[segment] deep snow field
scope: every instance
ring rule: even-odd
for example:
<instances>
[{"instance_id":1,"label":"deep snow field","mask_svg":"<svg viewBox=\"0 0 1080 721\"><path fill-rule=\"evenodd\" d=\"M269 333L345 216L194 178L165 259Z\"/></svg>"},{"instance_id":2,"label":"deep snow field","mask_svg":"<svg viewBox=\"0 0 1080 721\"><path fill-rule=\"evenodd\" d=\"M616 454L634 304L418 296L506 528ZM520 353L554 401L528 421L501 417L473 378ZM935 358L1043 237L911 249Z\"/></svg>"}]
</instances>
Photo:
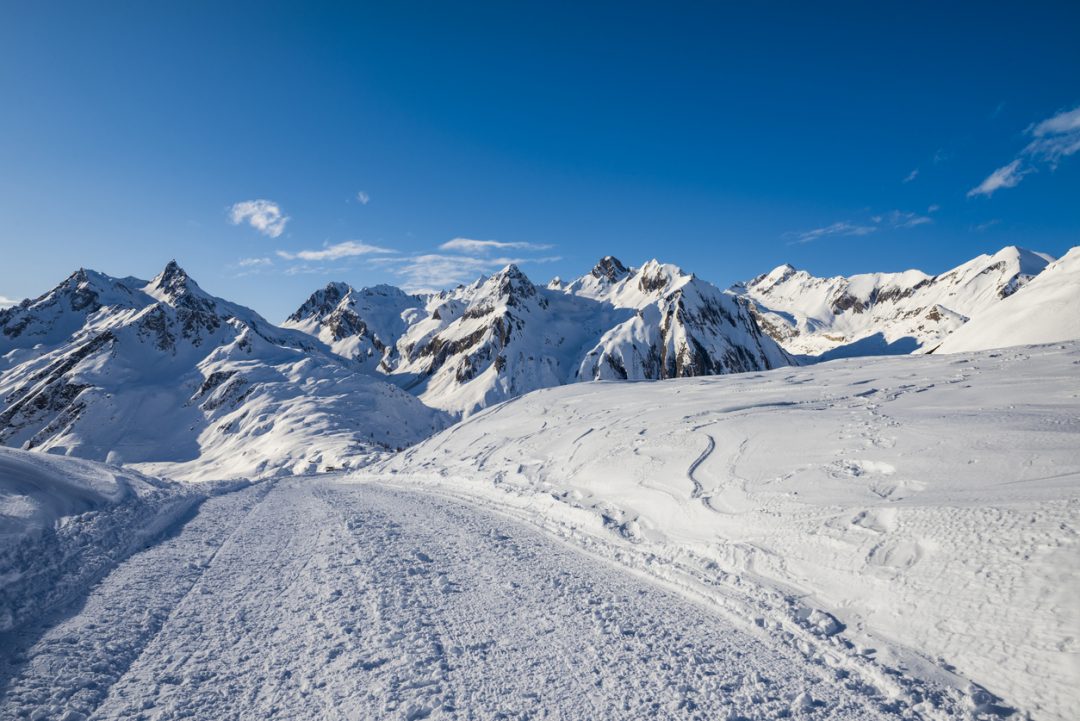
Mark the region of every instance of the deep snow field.
<instances>
[{"instance_id":1,"label":"deep snow field","mask_svg":"<svg viewBox=\"0 0 1080 721\"><path fill-rule=\"evenodd\" d=\"M159 479L114 466L0 447L0 719L359 718L1044 719L1075 718L1080 660L1080 341L967 354L854 359L760 373L654 382L587 383L542 390L489 409L378 465L353 473L191 484Z\"/></svg>"},{"instance_id":2,"label":"deep snow field","mask_svg":"<svg viewBox=\"0 0 1080 721\"><path fill-rule=\"evenodd\" d=\"M640 383L595 383L542 390L490 409L398 455L378 470L397 479L503 510L706 600L737 623L762 625L806 648L807 656L867 678L884 689L907 673L962 685L967 678L1002 698L1001 705L1044 719L1075 719L1080 672L1080 342L966 354L847 360L770 372Z\"/></svg>"}]
</instances>

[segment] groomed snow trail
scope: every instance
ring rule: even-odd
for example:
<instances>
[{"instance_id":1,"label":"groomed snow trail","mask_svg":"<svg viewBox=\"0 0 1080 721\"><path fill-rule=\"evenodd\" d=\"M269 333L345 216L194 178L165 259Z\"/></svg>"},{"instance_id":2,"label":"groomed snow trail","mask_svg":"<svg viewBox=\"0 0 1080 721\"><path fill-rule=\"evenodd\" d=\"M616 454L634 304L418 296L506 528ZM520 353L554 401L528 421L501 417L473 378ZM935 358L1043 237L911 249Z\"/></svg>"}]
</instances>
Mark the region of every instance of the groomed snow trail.
<instances>
[{"instance_id":1,"label":"groomed snow trail","mask_svg":"<svg viewBox=\"0 0 1080 721\"><path fill-rule=\"evenodd\" d=\"M7 675L1 680L0 718L111 719L238 718L343 719L602 718L893 718L886 700L872 696L841 672L812 665L788 648L739 631L703 607L509 519L447 499L371 484L346 484L332 477L308 477L259 485L208 500L181 530L119 566L92 590L81 606L46 630L5 645Z\"/></svg>"}]
</instances>

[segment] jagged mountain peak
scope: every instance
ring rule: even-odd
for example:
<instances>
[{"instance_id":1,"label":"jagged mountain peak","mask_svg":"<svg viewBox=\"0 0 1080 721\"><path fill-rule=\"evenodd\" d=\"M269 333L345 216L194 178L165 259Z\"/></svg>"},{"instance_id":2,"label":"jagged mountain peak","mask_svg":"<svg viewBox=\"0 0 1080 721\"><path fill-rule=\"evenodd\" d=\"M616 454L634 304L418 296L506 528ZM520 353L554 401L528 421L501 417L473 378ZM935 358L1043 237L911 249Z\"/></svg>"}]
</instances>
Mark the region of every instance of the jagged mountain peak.
<instances>
[{"instance_id":1,"label":"jagged mountain peak","mask_svg":"<svg viewBox=\"0 0 1080 721\"><path fill-rule=\"evenodd\" d=\"M174 260L170 260L161 272L146 285L144 291L155 299L175 305L197 306L204 308L213 300L213 296L206 293L184 269Z\"/></svg>"},{"instance_id":2,"label":"jagged mountain peak","mask_svg":"<svg viewBox=\"0 0 1080 721\"><path fill-rule=\"evenodd\" d=\"M535 296L538 289L516 264L511 263L487 279L479 288L480 300L491 300L495 297L511 301L520 298Z\"/></svg>"},{"instance_id":3,"label":"jagged mountain peak","mask_svg":"<svg viewBox=\"0 0 1080 721\"><path fill-rule=\"evenodd\" d=\"M682 286L697 278L691 273L687 273L676 265L662 263L656 259L651 259L642 265L637 271L637 286L643 292L649 294L658 292L663 294Z\"/></svg>"},{"instance_id":4,"label":"jagged mountain peak","mask_svg":"<svg viewBox=\"0 0 1080 721\"><path fill-rule=\"evenodd\" d=\"M333 312L341 302L345 298L354 290L349 284L343 282L331 281L323 288L317 290L292 314L287 318L287 322L297 323L309 318L321 319Z\"/></svg>"},{"instance_id":5,"label":"jagged mountain peak","mask_svg":"<svg viewBox=\"0 0 1080 721\"><path fill-rule=\"evenodd\" d=\"M591 269L591 275L599 279L605 279L613 283L623 279L632 272L620 260L610 255L606 255Z\"/></svg>"}]
</instances>

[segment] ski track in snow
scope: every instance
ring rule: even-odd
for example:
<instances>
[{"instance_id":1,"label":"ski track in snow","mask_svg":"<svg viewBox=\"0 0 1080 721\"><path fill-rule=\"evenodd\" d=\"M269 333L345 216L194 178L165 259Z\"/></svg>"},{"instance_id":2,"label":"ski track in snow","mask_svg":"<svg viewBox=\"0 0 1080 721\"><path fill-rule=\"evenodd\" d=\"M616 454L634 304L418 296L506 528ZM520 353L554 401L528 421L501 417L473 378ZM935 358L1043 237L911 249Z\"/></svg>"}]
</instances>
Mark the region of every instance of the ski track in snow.
<instances>
[{"instance_id":1,"label":"ski track in snow","mask_svg":"<svg viewBox=\"0 0 1080 721\"><path fill-rule=\"evenodd\" d=\"M528 526L493 513L436 496L371 484L339 484L332 476L263 483L205 501L196 517L172 536L125 561L92 590L82 604L45 631L28 632L4 647L10 674L1 680L0 719L365 718L691 718L754 719L791 718L867 719L911 717L911 713L839 669L813 663L789 647L740 630L699 604L556 541Z\"/></svg>"}]
</instances>

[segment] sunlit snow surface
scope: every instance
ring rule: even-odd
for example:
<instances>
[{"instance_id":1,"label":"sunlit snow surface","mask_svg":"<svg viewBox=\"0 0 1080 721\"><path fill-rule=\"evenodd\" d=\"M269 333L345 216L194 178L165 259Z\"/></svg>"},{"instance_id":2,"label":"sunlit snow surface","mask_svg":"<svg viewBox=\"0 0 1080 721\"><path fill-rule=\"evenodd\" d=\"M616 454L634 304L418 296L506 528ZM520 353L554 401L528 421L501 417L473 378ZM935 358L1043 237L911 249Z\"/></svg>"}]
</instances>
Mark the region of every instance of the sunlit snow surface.
<instances>
[{"instance_id":1,"label":"sunlit snow surface","mask_svg":"<svg viewBox=\"0 0 1080 721\"><path fill-rule=\"evenodd\" d=\"M734 618L785 630L811 628L835 664L873 677L874 669L904 668L924 676L947 678L951 669L1003 698L1002 704L1045 719L1072 719L1080 671L1080 546L1080 342L970 354L846 360L769 372L645 383L594 383L542 390L487 410L394 458L382 470L387 476L495 506L713 601ZM847 626L841 633L821 611Z\"/></svg>"}]
</instances>

